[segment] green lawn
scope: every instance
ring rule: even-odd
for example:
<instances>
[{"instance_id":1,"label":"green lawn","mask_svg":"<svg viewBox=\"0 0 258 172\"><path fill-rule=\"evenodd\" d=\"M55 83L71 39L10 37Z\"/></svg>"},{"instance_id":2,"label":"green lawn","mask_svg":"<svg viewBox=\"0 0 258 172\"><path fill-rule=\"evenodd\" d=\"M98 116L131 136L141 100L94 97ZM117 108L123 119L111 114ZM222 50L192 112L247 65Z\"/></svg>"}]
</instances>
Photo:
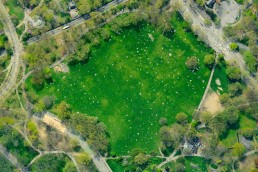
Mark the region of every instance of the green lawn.
<instances>
[{"instance_id":1,"label":"green lawn","mask_svg":"<svg viewBox=\"0 0 258 172\"><path fill-rule=\"evenodd\" d=\"M175 115L180 112L184 112L190 115L198 105L202 97L210 74L210 69L206 68L203 62L204 56L209 53L210 49L205 47L203 43L197 41L196 37L192 33L184 31L182 27L183 21L174 15L172 23L177 31L168 37L162 35L154 28L146 24L139 25L139 27L135 28L126 29L117 36L113 35L109 42L103 42L101 46L92 50L91 58L87 64L81 64L74 66L70 66L70 74L54 74L53 78L54 82L46 85L42 91L36 93L42 96L45 95L55 95L57 98L57 102L64 100L70 104L75 112L81 112L92 116L96 116L107 125L110 136L111 150L118 154L126 154L134 148L140 148L149 152L153 150L156 152L159 144L159 126L158 122L161 117L166 117L170 123L175 122ZM200 69L196 72L192 72L187 69L185 65L186 58L192 56L197 56L200 61ZM154 41L151 40L148 34L152 34ZM29 91L33 87L28 84Z\"/></svg>"},{"instance_id":2,"label":"green lawn","mask_svg":"<svg viewBox=\"0 0 258 172\"><path fill-rule=\"evenodd\" d=\"M75 172L77 171L76 168L73 163L68 156L67 156L63 154L48 154L50 155L45 155L33 163L30 170L33 172Z\"/></svg>"},{"instance_id":3,"label":"green lawn","mask_svg":"<svg viewBox=\"0 0 258 172\"><path fill-rule=\"evenodd\" d=\"M3 156L0 152L0 166L1 172L13 172L15 168L14 167L4 156L4 154Z\"/></svg>"},{"instance_id":4,"label":"green lawn","mask_svg":"<svg viewBox=\"0 0 258 172\"><path fill-rule=\"evenodd\" d=\"M227 76L226 73L226 67L224 67L224 66L220 68L217 66L215 70L213 78L211 83L211 87L216 93L217 91L222 94L223 93L227 92L229 83L230 83L230 81ZM220 80L221 84L221 86L217 85L216 82L217 79ZM221 91L219 88L219 87L223 89Z\"/></svg>"}]
</instances>

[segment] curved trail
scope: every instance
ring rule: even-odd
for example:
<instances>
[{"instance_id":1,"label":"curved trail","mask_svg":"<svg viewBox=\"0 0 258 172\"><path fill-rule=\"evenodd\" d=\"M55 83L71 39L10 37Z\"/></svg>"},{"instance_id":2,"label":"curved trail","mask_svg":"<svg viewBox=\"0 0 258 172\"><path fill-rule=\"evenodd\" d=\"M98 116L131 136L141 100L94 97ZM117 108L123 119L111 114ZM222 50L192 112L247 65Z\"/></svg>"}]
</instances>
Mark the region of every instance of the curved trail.
<instances>
[{"instance_id":1,"label":"curved trail","mask_svg":"<svg viewBox=\"0 0 258 172\"><path fill-rule=\"evenodd\" d=\"M6 99L8 95L12 90L16 84L17 77L19 73L20 63L20 56L23 50L23 46L19 39L15 28L7 11L2 1L0 0L0 10L1 20L3 23L5 27L5 32L8 38L8 39L13 47L13 55L11 59L10 66L8 66L9 70L9 71L4 82L1 84L0 89L0 102L2 102Z\"/></svg>"}]
</instances>

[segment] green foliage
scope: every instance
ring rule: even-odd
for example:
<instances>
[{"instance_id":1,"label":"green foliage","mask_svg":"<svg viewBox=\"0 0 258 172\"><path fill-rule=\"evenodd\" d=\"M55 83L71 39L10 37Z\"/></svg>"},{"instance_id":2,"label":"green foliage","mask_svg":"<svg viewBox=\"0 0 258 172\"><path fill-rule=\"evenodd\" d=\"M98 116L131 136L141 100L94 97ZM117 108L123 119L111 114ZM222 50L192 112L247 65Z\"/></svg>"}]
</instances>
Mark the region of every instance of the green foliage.
<instances>
[{"instance_id":1,"label":"green foliage","mask_svg":"<svg viewBox=\"0 0 258 172\"><path fill-rule=\"evenodd\" d=\"M257 70L257 60L251 52L247 51L244 53L244 59L248 68L249 68L250 72L256 72Z\"/></svg>"},{"instance_id":2,"label":"green foliage","mask_svg":"<svg viewBox=\"0 0 258 172\"><path fill-rule=\"evenodd\" d=\"M236 2L240 4L244 4L245 0L235 0Z\"/></svg>"},{"instance_id":3,"label":"green foliage","mask_svg":"<svg viewBox=\"0 0 258 172\"><path fill-rule=\"evenodd\" d=\"M246 149L244 145L240 143L235 143L233 146L233 151L232 152L234 156L241 157L246 151Z\"/></svg>"},{"instance_id":4,"label":"green foliage","mask_svg":"<svg viewBox=\"0 0 258 172\"><path fill-rule=\"evenodd\" d=\"M72 112L70 105L68 104L64 101L63 101L59 104L58 104L55 110L55 111L57 114L57 115L60 119L66 121L64 120L69 120Z\"/></svg>"},{"instance_id":5,"label":"green foliage","mask_svg":"<svg viewBox=\"0 0 258 172\"><path fill-rule=\"evenodd\" d=\"M236 82L231 84L228 86L228 92L232 95L230 96L235 96L241 94L243 89L243 86L240 84L242 83Z\"/></svg>"},{"instance_id":6,"label":"green foliage","mask_svg":"<svg viewBox=\"0 0 258 172\"><path fill-rule=\"evenodd\" d=\"M215 61L215 56L212 54L208 54L210 55L206 55L204 59L205 66L206 65L210 67L212 67L214 65Z\"/></svg>"},{"instance_id":7,"label":"green foliage","mask_svg":"<svg viewBox=\"0 0 258 172\"><path fill-rule=\"evenodd\" d=\"M219 96L221 104L223 104L227 103L230 98L230 95L227 93L225 93Z\"/></svg>"},{"instance_id":8,"label":"green foliage","mask_svg":"<svg viewBox=\"0 0 258 172\"><path fill-rule=\"evenodd\" d=\"M14 172L15 167L3 156L5 155L0 154L0 166L1 172Z\"/></svg>"},{"instance_id":9,"label":"green foliage","mask_svg":"<svg viewBox=\"0 0 258 172\"><path fill-rule=\"evenodd\" d=\"M103 123L99 123L97 118L95 117L90 117L83 114L73 114L72 113L71 118L69 121L70 126L75 129L76 132L80 133L80 135L86 139L87 138L88 143L96 150L101 151L99 152L103 153L107 152L108 148L108 142L106 132L106 128L107 127L103 126Z\"/></svg>"},{"instance_id":10,"label":"green foliage","mask_svg":"<svg viewBox=\"0 0 258 172\"><path fill-rule=\"evenodd\" d=\"M239 47L237 43L231 43L230 45L230 49L233 51L238 51L239 49Z\"/></svg>"},{"instance_id":11,"label":"green foliage","mask_svg":"<svg viewBox=\"0 0 258 172\"><path fill-rule=\"evenodd\" d=\"M75 172L77 171L74 165L75 164L70 164L72 163L70 159L66 155L62 154L50 154L48 155L43 155L41 158L34 162L30 168L31 171L34 172L63 172L67 170L67 172ZM67 164L70 166L69 169L67 169Z\"/></svg>"},{"instance_id":12,"label":"green foliage","mask_svg":"<svg viewBox=\"0 0 258 172\"><path fill-rule=\"evenodd\" d=\"M38 135L38 130L35 123L31 120L27 123L27 131L29 140L34 144L34 145L39 143L38 141L39 133Z\"/></svg>"},{"instance_id":13,"label":"green foliage","mask_svg":"<svg viewBox=\"0 0 258 172\"><path fill-rule=\"evenodd\" d=\"M28 145L28 144L23 137L23 136L18 133L19 132L15 130L8 126L4 126L6 127L1 128L0 133L0 143L7 148L7 150L15 156L18 160L20 162L24 165L28 165L31 160L39 153L35 151Z\"/></svg>"},{"instance_id":14,"label":"green foliage","mask_svg":"<svg viewBox=\"0 0 258 172\"><path fill-rule=\"evenodd\" d=\"M254 133L253 129L249 128L246 128L242 130L242 133L245 138L250 139L253 137L253 131Z\"/></svg>"},{"instance_id":15,"label":"green foliage","mask_svg":"<svg viewBox=\"0 0 258 172\"><path fill-rule=\"evenodd\" d=\"M241 78L241 71L239 67L232 66L228 66L230 67L227 67L226 72L227 75L230 80L240 80Z\"/></svg>"},{"instance_id":16,"label":"green foliage","mask_svg":"<svg viewBox=\"0 0 258 172\"><path fill-rule=\"evenodd\" d=\"M176 119L177 123L182 124L186 124L188 121L188 115L182 112L181 112L176 115Z\"/></svg>"},{"instance_id":17,"label":"green foliage","mask_svg":"<svg viewBox=\"0 0 258 172\"><path fill-rule=\"evenodd\" d=\"M199 66L199 61L197 57L189 57L186 62L186 65L188 69L193 70L198 70Z\"/></svg>"}]
</instances>

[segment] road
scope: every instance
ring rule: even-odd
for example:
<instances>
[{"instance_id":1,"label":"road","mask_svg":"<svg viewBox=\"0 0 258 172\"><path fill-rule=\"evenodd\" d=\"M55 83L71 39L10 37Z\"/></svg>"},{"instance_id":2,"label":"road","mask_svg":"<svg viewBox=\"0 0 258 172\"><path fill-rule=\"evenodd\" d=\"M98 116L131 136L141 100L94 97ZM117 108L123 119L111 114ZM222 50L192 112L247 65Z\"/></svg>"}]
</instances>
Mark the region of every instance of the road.
<instances>
[{"instance_id":1,"label":"road","mask_svg":"<svg viewBox=\"0 0 258 172\"><path fill-rule=\"evenodd\" d=\"M231 51L229 50L229 46L230 42L228 40L227 42L223 39L221 35L222 29L217 27L213 24L210 26L206 27L204 21L203 13L196 5L196 4L191 1L186 1L188 2L184 4L182 0L178 0L178 2L182 4L181 7L180 12L182 16L186 19L186 18L190 18L192 21L192 26L196 28L200 32L201 32L202 36L207 44L217 52L224 54L226 62L227 61L235 61L241 70L244 77L244 82L249 86L256 91L258 91L258 81L249 74L247 67L243 59L243 57L240 53Z\"/></svg>"},{"instance_id":2,"label":"road","mask_svg":"<svg viewBox=\"0 0 258 172\"><path fill-rule=\"evenodd\" d=\"M98 170L101 172L112 172L112 171L106 161L102 156L95 152L93 152L86 141L81 139L80 137L74 134L67 130L66 130L65 134L69 137L77 141L79 141L78 142L83 150L92 158L93 162ZM48 112L49 116L49 117L53 118L56 122L59 122L59 120L54 117L55 115ZM42 118L44 117L40 118L34 115L33 118L37 120L39 120L43 122L47 122L42 120ZM58 126L56 125L50 125L53 127L57 129L58 130L60 130L60 128L55 126ZM62 125L61 123L60 125Z\"/></svg>"},{"instance_id":3,"label":"road","mask_svg":"<svg viewBox=\"0 0 258 172\"><path fill-rule=\"evenodd\" d=\"M1 18L0 18L4 25L5 32L7 36L9 41L13 47L13 55L11 58L10 66L7 68L9 69L7 73L6 77L3 83L1 84L0 89L0 102L3 102L8 95L16 84L17 77L19 73L20 63L20 56L23 50L23 46L19 39L15 28L7 11L2 1L0 0L0 12Z\"/></svg>"},{"instance_id":4,"label":"road","mask_svg":"<svg viewBox=\"0 0 258 172\"><path fill-rule=\"evenodd\" d=\"M64 31L64 26L69 26L69 28L68 29L82 24L83 23L87 20L91 19L91 16L88 14L86 14L70 22L58 27L40 35L31 38L26 42L29 44L31 44L40 40L43 38L50 37L58 34ZM99 8L92 12L104 12L109 10L114 7L127 1L129 0L115 0Z\"/></svg>"}]
</instances>

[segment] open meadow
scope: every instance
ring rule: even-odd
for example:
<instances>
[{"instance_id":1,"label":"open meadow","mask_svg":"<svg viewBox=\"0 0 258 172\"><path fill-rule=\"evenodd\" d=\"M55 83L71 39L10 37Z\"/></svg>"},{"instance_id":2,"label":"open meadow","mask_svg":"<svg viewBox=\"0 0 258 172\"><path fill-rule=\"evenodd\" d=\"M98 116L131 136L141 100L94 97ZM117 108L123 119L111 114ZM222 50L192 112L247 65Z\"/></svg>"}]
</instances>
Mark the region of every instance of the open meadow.
<instances>
[{"instance_id":1,"label":"open meadow","mask_svg":"<svg viewBox=\"0 0 258 172\"><path fill-rule=\"evenodd\" d=\"M73 111L84 113L91 116L96 116L106 125L110 135L110 139L111 151L117 154L128 154L128 152L136 148L140 148L148 152L157 151L160 143L158 134L159 130L159 119L165 116L168 120L169 124L174 123L176 114L180 112L184 112L190 116L198 105L202 97L211 71L205 66L203 60L205 55L210 54L210 49L200 42L192 32L186 32L183 27L184 22L178 15L173 15L172 22L175 30L167 35L163 35L150 25L142 23L136 27L132 27L125 29L118 35L112 35L110 40L93 49L89 61L85 64L78 64L70 67L70 74L56 73L53 74L53 82L44 86L43 90L37 92L39 96L50 95L55 95L57 99L57 103L64 100L71 105ZM193 72L188 69L185 64L187 57L195 56L199 59L200 67L198 71ZM29 90L33 89L31 84L27 81Z\"/></svg>"}]
</instances>

